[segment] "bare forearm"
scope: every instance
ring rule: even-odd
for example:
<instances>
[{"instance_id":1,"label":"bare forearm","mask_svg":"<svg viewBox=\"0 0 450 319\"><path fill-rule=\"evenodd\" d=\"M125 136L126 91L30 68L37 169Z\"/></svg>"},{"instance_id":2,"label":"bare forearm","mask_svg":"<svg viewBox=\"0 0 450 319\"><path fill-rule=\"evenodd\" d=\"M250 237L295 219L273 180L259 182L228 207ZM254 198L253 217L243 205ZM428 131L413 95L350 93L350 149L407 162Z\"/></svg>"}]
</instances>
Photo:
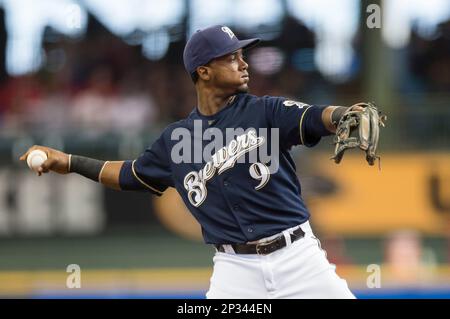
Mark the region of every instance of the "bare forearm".
<instances>
[{"instance_id":1,"label":"bare forearm","mask_svg":"<svg viewBox=\"0 0 450 319\"><path fill-rule=\"evenodd\" d=\"M106 162L101 171L99 175L99 182L106 186L117 190L121 190L119 182L120 171L124 162L125 161L110 161Z\"/></svg>"},{"instance_id":2,"label":"bare forearm","mask_svg":"<svg viewBox=\"0 0 450 319\"><path fill-rule=\"evenodd\" d=\"M336 125L334 124L333 123L332 118L332 114L335 109L339 108L339 106L329 106L325 108L322 113L322 120L325 126L330 132L335 133L336 129Z\"/></svg>"}]
</instances>

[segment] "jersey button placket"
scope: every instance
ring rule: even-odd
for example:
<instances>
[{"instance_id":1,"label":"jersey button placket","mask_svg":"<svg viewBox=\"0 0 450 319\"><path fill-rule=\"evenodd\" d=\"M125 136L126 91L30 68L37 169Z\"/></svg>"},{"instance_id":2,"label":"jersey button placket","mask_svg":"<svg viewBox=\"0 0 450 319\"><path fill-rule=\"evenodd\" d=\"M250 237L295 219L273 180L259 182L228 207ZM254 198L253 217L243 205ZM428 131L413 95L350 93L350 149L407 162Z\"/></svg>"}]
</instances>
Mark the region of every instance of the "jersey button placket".
<instances>
[{"instance_id":1,"label":"jersey button placket","mask_svg":"<svg viewBox=\"0 0 450 319\"><path fill-rule=\"evenodd\" d=\"M226 200L229 207L230 207L231 211L236 218L238 222L241 227L242 231L247 231L247 233L253 233L254 229L250 227L245 228L245 227L246 226L241 224L241 220L239 217L239 212L240 208L239 204L235 204L231 201L230 203L230 198L227 197L230 196L235 197L231 195L233 194L229 194L227 193L233 192L232 185L231 180L230 182L230 177L228 177L223 180L222 184L224 188L224 196Z\"/></svg>"}]
</instances>

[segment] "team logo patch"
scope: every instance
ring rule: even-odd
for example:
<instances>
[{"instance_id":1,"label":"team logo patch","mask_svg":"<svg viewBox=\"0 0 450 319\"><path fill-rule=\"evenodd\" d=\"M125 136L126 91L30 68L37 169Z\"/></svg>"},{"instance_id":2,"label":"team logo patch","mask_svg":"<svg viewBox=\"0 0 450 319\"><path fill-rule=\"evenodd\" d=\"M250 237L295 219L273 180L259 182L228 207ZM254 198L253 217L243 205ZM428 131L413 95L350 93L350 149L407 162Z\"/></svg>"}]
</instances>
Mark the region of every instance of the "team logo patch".
<instances>
[{"instance_id":1,"label":"team logo patch","mask_svg":"<svg viewBox=\"0 0 450 319\"><path fill-rule=\"evenodd\" d=\"M301 109L306 106L308 106L309 105L301 102L300 102L292 100L285 100L283 103L283 105L287 107L291 107L295 105L296 106Z\"/></svg>"},{"instance_id":2,"label":"team logo patch","mask_svg":"<svg viewBox=\"0 0 450 319\"><path fill-rule=\"evenodd\" d=\"M224 26L220 29L224 32L227 33L231 40L232 38L233 40L233 36L234 38L235 36L231 29L225 26Z\"/></svg>"}]
</instances>

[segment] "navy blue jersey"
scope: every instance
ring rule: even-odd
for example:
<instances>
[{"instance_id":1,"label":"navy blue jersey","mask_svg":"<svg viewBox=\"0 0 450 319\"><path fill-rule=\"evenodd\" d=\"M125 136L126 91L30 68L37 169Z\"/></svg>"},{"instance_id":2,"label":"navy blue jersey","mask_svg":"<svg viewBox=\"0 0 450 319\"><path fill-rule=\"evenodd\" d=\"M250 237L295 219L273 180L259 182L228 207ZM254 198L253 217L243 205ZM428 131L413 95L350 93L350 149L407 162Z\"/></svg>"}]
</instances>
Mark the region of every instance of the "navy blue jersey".
<instances>
[{"instance_id":1,"label":"navy blue jersey","mask_svg":"<svg viewBox=\"0 0 450 319\"><path fill-rule=\"evenodd\" d=\"M196 109L185 119L169 125L151 147L133 161L125 161L120 174L120 184L123 189L143 189L160 196L168 187L175 187L186 205L201 226L205 243L213 244L245 243L275 234L308 220L309 214L301 195L301 188L296 172L295 164L289 153L291 147L299 144L310 146L317 144L322 136L331 134L324 126L321 116L324 107L310 105L280 97L259 97L248 94L238 94L231 103L212 116L204 116Z\"/></svg>"}]
</instances>

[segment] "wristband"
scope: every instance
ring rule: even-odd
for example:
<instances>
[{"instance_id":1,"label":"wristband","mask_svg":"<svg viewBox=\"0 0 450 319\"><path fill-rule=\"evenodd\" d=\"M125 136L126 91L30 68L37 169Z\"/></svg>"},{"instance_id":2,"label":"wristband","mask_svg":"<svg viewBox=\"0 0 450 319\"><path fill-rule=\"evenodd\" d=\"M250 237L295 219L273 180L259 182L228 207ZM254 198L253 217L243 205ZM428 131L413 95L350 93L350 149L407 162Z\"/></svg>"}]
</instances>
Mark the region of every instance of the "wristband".
<instances>
[{"instance_id":1,"label":"wristband","mask_svg":"<svg viewBox=\"0 0 450 319\"><path fill-rule=\"evenodd\" d=\"M81 175L94 181L99 182L100 174L102 169L106 162L99 160L85 157L76 155L71 155L69 158L69 172L77 173Z\"/></svg>"},{"instance_id":2,"label":"wristband","mask_svg":"<svg viewBox=\"0 0 450 319\"><path fill-rule=\"evenodd\" d=\"M334 126L338 126L337 125L344 114L347 111L348 107L339 106L333 110L331 114L331 122Z\"/></svg>"}]
</instances>

